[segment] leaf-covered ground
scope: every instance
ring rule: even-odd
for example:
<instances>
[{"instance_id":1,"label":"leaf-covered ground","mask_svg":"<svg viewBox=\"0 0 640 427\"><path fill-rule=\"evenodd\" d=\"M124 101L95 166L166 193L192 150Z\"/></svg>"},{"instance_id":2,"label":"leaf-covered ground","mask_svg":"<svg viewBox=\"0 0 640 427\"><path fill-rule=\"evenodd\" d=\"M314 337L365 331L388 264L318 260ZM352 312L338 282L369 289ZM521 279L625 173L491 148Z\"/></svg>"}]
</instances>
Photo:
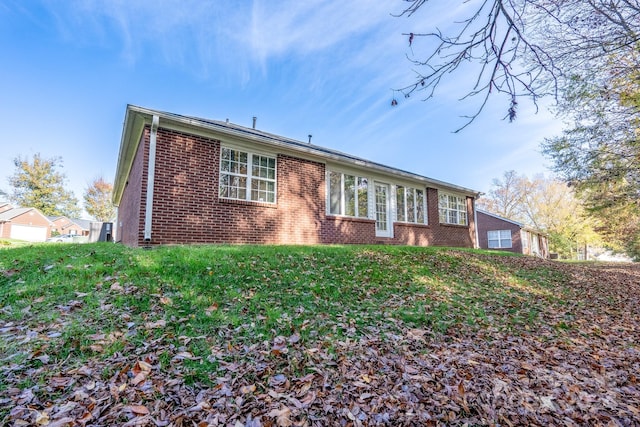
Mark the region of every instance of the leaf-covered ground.
<instances>
[{"instance_id":1,"label":"leaf-covered ground","mask_svg":"<svg viewBox=\"0 0 640 427\"><path fill-rule=\"evenodd\" d=\"M112 425L137 426L193 426L556 425L640 425L640 267L636 265L569 264L484 252L431 248L381 247L276 247L226 246L178 247L134 251L117 245L47 245L0 250L0 425L77 426Z\"/></svg>"}]
</instances>

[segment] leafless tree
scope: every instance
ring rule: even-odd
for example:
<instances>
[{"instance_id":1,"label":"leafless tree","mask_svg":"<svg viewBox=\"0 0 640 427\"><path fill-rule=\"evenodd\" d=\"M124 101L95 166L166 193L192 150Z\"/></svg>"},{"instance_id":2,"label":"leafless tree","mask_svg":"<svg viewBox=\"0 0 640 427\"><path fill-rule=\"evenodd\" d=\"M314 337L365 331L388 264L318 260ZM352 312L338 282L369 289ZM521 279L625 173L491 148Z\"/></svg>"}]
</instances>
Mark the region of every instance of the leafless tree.
<instances>
[{"instance_id":1,"label":"leafless tree","mask_svg":"<svg viewBox=\"0 0 640 427\"><path fill-rule=\"evenodd\" d=\"M509 106L505 117L512 121L516 118L518 102L521 98L529 98L537 107L540 97L551 96L557 100L567 82L576 74L589 74L606 80L613 65L611 59L637 50L639 42L640 4L634 0L465 0L465 15L446 33L436 28L423 32L405 32L412 54L408 56L415 67L416 78L408 85L396 89L407 98L418 92L425 92L425 100L433 97L442 81L455 74L468 73L472 67L473 82L463 99L479 98L479 105L458 131L469 125L483 110L492 94L502 94L508 97ZM408 5L396 16L414 17L419 10L435 4L438 0L405 0ZM417 58L413 51L419 39L428 45L425 55ZM392 104L398 104L394 96Z\"/></svg>"}]
</instances>

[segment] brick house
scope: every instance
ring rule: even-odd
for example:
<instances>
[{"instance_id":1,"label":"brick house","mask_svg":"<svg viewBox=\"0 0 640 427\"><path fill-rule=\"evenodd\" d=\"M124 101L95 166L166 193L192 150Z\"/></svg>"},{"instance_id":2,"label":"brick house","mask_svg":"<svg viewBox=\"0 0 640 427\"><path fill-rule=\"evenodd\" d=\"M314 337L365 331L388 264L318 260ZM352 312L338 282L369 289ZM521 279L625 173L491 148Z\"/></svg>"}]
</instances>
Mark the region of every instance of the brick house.
<instances>
[{"instance_id":1,"label":"brick house","mask_svg":"<svg viewBox=\"0 0 640 427\"><path fill-rule=\"evenodd\" d=\"M491 249L504 250L516 253L539 256L545 258L549 258L548 239L544 233L529 228L518 222L510 220L489 212L478 209L476 215L478 234L478 243L480 248L485 249Z\"/></svg>"},{"instance_id":2,"label":"brick house","mask_svg":"<svg viewBox=\"0 0 640 427\"><path fill-rule=\"evenodd\" d=\"M0 202L0 213L1 213L14 208L10 203L4 202Z\"/></svg>"},{"instance_id":3,"label":"brick house","mask_svg":"<svg viewBox=\"0 0 640 427\"><path fill-rule=\"evenodd\" d=\"M71 219L65 216L51 216L47 218L52 222L52 231L62 235L63 234L69 234L81 236L88 236L90 231L89 227L90 221L86 220L78 219Z\"/></svg>"},{"instance_id":4,"label":"brick house","mask_svg":"<svg viewBox=\"0 0 640 427\"><path fill-rule=\"evenodd\" d=\"M6 203L0 210L0 238L6 238L36 242L43 242L50 237L51 231L50 232L51 222L37 208L14 208Z\"/></svg>"},{"instance_id":5,"label":"brick house","mask_svg":"<svg viewBox=\"0 0 640 427\"><path fill-rule=\"evenodd\" d=\"M203 243L320 244L394 244L475 247L476 241L474 205L479 193L473 190L400 170L329 149L229 123L167 113L129 105L126 112L114 185L113 201L118 210L115 234L116 240L130 246Z\"/></svg>"}]
</instances>

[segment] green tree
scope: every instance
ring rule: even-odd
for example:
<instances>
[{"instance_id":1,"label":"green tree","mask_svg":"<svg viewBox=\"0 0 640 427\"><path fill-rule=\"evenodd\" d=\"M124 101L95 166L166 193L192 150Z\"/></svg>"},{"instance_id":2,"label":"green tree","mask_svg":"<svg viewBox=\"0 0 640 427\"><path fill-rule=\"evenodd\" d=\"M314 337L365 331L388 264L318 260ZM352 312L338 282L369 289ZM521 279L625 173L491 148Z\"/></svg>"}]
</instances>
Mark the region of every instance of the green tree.
<instances>
[{"instance_id":1,"label":"green tree","mask_svg":"<svg viewBox=\"0 0 640 427\"><path fill-rule=\"evenodd\" d=\"M631 255L636 257L640 256L637 243L640 239L640 232L633 222L637 220L640 196L640 70L625 71L639 62L632 57L614 59L618 64L616 70L626 70L612 74L608 80L586 79L575 75L558 110L571 125L561 136L546 139L543 145L543 153L553 161L553 168L565 181L570 182L583 199L588 212L591 216L600 220L602 232L615 241ZM636 53L635 57L640 57L640 53Z\"/></svg>"},{"instance_id":2,"label":"green tree","mask_svg":"<svg viewBox=\"0 0 640 427\"><path fill-rule=\"evenodd\" d=\"M65 188L66 175L58 170L62 165L62 159L58 157L50 158L44 158L38 153L31 159L19 157L14 159L15 173L8 179L13 191L10 197L13 202L20 206L38 208L43 214L51 216L63 215L76 218L80 213L78 202L73 193Z\"/></svg>"},{"instance_id":3,"label":"green tree","mask_svg":"<svg viewBox=\"0 0 640 427\"><path fill-rule=\"evenodd\" d=\"M523 175L517 175L513 170L504 173L504 180L496 179L482 206L491 212L519 222L548 234L550 251L558 253L562 258L575 258L577 249L589 245L602 245L601 236L595 231L598 225L594 220L585 214L581 200L577 198L573 189L561 181L539 175L531 179ZM505 211L499 209L506 206L511 214L504 215Z\"/></svg>"},{"instance_id":4,"label":"green tree","mask_svg":"<svg viewBox=\"0 0 640 427\"><path fill-rule=\"evenodd\" d=\"M98 221L108 222L114 220L116 212L111 200L113 188L112 184L100 177L93 180L93 181L86 189L84 195L84 206L87 213L92 216Z\"/></svg>"}]
</instances>

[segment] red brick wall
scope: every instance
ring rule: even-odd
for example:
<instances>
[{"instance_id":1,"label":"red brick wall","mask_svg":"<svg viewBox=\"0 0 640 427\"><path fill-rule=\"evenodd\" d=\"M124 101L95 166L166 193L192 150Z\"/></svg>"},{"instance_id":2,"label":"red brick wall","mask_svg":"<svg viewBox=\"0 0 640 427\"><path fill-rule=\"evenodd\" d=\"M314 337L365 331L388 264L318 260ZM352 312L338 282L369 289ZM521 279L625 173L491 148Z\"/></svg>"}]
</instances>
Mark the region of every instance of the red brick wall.
<instances>
[{"instance_id":1,"label":"red brick wall","mask_svg":"<svg viewBox=\"0 0 640 427\"><path fill-rule=\"evenodd\" d=\"M218 199L220 141L208 139L159 128L157 142L152 231L152 244L191 243L236 243L307 244L320 243L320 232L325 210L324 193L324 165L283 155L277 155L277 204Z\"/></svg>"},{"instance_id":2,"label":"red brick wall","mask_svg":"<svg viewBox=\"0 0 640 427\"><path fill-rule=\"evenodd\" d=\"M326 216L322 232L322 243L329 244L371 244L376 243L375 228L375 220L363 218L351 218L330 216Z\"/></svg>"},{"instance_id":3,"label":"red brick wall","mask_svg":"<svg viewBox=\"0 0 640 427\"><path fill-rule=\"evenodd\" d=\"M479 247L483 249L488 249L488 237L487 232L497 230L511 230L512 244L512 248L499 249L516 253L521 253L523 252L521 239L520 228L519 226L510 222L499 219L481 212L477 212L478 228L478 233Z\"/></svg>"},{"instance_id":4,"label":"red brick wall","mask_svg":"<svg viewBox=\"0 0 640 427\"><path fill-rule=\"evenodd\" d=\"M325 175L325 165L320 163L305 160L284 155L277 155L277 208L281 221L279 225L277 242L289 244L314 244L322 242L322 234L326 216Z\"/></svg>"},{"instance_id":5,"label":"red brick wall","mask_svg":"<svg viewBox=\"0 0 640 427\"><path fill-rule=\"evenodd\" d=\"M157 142L152 231L151 244L212 243L313 244L319 243L362 244L384 243L418 245L474 246L473 227L447 226L438 224L437 190L428 189L429 225L394 224L395 237L391 239L375 238L375 220L326 216L325 164L279 154L277 158L277 204L218 199L220 141L159 128ZM146 128L119 208L120 240L127 245L143 245L144 213L149 132Z\"/></svg>"}]
</instances>

